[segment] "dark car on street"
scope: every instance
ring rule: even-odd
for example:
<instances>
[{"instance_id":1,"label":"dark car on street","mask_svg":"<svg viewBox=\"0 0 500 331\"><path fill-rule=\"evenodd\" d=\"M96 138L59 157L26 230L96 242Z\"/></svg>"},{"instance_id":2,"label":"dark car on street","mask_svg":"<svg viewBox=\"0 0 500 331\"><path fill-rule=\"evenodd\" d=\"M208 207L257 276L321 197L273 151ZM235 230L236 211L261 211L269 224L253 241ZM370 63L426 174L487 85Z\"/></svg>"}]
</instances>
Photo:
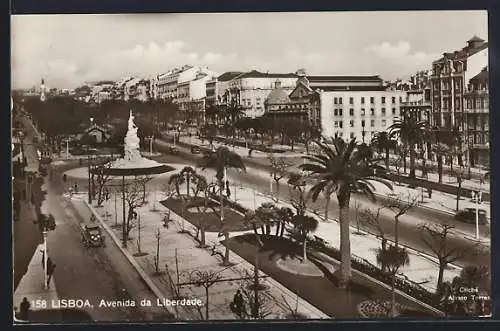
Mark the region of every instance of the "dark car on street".
<instances>
[{"instance_id":1,"label":"dark car on street","mask_svg":"<svg viewBox=\"0 0 500 331\"><path fill-rule=\"evenodd\" d=\"M194 154L200 154L201 152L201 150L199 146L192 146L191 149L191 153Z\"/></svg>"},{"instance_id":2,"label":"dark car on street","mask_svg":"<svg viewBox=\"0 0 500 331\"><path fill-rule=\"evenodd\" d=\"M173 155L178 155L180 153L178 149L177 148L173 146L169 146L168 148L167 146L167 153Z\"/></svg>"},{"instance_id":3,"label":"dark car on street","mask_svg":"<svg viewBox=\"0 0 500 331\"><path fill-rule=\"evenodd\" d=\"M466 223L475 224L476 220L476 208L465 208L457 213L454 218L458 221ZM483 209L479 209L478 212L478 223L482 225L488 224L487 223L487 215L485 210Z\"/></svg>"}]
</instances>

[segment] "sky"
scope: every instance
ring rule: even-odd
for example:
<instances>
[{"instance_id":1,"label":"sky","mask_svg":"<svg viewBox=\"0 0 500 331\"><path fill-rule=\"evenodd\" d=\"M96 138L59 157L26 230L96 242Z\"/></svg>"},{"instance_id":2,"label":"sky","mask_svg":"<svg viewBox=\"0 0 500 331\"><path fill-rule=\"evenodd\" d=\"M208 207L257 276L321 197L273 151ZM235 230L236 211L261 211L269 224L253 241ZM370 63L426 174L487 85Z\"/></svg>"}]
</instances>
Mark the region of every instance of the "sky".
<instances>
[{"instance_id":1,"label":"sky","mask_svg":"<svg viewBox=\"0 0 500 331\"><path fill-rule=\"evenodd\" d=\"M13 88L29 88L40 83L42 76L49 87L72 88L97 80L116 80L128 76L151 77L183 64L203 65L220 74L229 71L293 72L302 67L310 75L378 75L385 80L406 79L419 70L430 69L432 61L438 59L442 53L461 49L474 34L488 41L487 11L396 11L390 12L318 12L282 13L161 14L107 15L17 15L11 16L11 59Z\"/></svg>"}]
</instances>

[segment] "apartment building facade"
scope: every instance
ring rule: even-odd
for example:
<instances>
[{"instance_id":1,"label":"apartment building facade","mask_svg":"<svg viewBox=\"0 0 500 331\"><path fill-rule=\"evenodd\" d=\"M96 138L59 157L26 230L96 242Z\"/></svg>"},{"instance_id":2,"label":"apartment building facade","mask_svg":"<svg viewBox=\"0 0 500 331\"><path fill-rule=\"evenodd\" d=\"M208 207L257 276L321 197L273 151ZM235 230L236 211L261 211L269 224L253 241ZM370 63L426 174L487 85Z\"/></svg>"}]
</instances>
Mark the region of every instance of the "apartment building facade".
<instances>
[{"instance_id":1,"label":"apartment building facade","mask_svg":"<svg viewBox=\"0 0 500 331\"><path fill-rule=\"evenodd\" d=\"M488 70L486 66L480 73L470 79L465 95L465 126L467 150L467 157L468 164L473 167L479 165L488 167L490 159L489 136L490 132L489 123L489 85Z\"/></svg>"},{"instance_id":2,"label":"apartment building facade","mask_svg":"<svg viewBox=\"0 0 500 331\"><path fill-rule=\"evenodd\" d=\"M432 66L431 87L432 121L431 125L441 130L449 131L456 128L462 131L465 129L465 118L464 114L465 106L465 94L468 82L471 78L477 75L484 67L488 65L488 43L476 36L467 41L467 45L460 50L449 53L444 53L441 58L433 62Z\"/></svg>"},{"instance_id":3,"label":"apartment building facade","mask_svg":"<svg viewBox=\"0 0 500 331\"><path fill-rule=\"evenodd\" d=\"M264 102L268 96L275 87L276 80L279 79L281 83L281 87L289 94L294 88L297 80L297 75L293 73L287 73L283 74L279 73L264 73L254 70L240 75L230 81L225 98L229 102L234 102L241 107L244 112L246 117L253 118L263 116L265 112L265 107Z\"/></svg>"},{"instance_id":4,"label":"apartment building facade","mask_svg":"<svg viewBox=\"0 0 500 331\"><path fill-rule=\"evenodd\" d=\"M387 90L382 86L378 87L372 86L358 86L347 88L343 90L337 87L326 87L319 90L321 131L323 136L332 137L338 137L349 140L354 138L361 142L369 143L374 134L381 131L385 131L393 124L395 120L401 117L401 105L405 96L404 91L391 90Z\"/></svg>"}]
</instances>

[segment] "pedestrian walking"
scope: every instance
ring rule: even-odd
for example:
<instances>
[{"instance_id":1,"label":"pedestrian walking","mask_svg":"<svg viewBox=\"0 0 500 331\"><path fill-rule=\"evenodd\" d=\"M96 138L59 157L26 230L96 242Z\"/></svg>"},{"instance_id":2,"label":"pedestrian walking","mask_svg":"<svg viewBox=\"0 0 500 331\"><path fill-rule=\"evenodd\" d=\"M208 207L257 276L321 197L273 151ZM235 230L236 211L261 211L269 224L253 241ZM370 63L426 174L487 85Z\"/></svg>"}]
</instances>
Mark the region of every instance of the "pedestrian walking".
<instances>
[{"instance_id":1,"label":"pedestrian walking","mask_svg":"<svg viewBox=\"0 0 500 331\"><path fill-rule=\"evenodd\" d=\"M53 263L50 257L48 257L47 262L47 270L51 270Z\"/></svg>"},{"instance_id":2,"label":"pedestrian walking","mask_svg":"<svg viewBox=\"0 0 500 331\"><path fill-rule=\"evenodd\" d=\"M230 307L231 311L241 319L245 318L246 314L246 309L242 294L239 288L233 298L233 300L230 305Z\"/></svg>"},{"instance_id":3,"label":"pedestrian walking","mask_svg":"<svg viewBox=\"0 0 500 331\"><path fill-rule=\"evenodd\" d=\"M40 251L42 255L41 261L42 265L42 269L44 269L45 265L45 251L43 250Z\"/></svg>"},{"instance_id":4,"label":"pedestrian walking","mask_svg":"<svg viewBox=\"0 0 500 331\"><path fill-rule=\"evenodd\" d=\"M27 321L29 318L29 310L31 305L30 304L26 297L24 297L20 305L20 314L19 316L21 320Z\"/></svg>"},{"instance_id":5,"label":"pedestrian walking","mask_svg":"<svg viewBox=\"0 0 500 331\"><path fill-rule=\"evenodd\" d=\"M230 181L226 180L226 192L227 198L230 198L231 193L230 189L229 182Z\"/></svg>"},{"instance_id":6,"label":"pedestrian walking","mask_svg":"<svg viewBox=\"0 0 500 331\"><path fill-rule=\"evenodd\" d=\"M76 195L78 191L78 187L77 183L74 183L74 192Z\"/></svg>"},{"instance_id":7,"label":"pedestrian walking","mask_svg":"<svg viewBox=\"0 0 500 331\"><path fill-rule=\"evenodd\" d=\"M49 264L47 267L47 288L50 288L50 282L53 274L56 267L56 264L51 263L49 268Z\"/></svg>"},{"instance_id":8,"label":"pedestrian walking","mask_svg":"<svg viewBox=\"0 0 500 331\"><path fill-rule=\"evenodd\" d=\"M34 206L35 202L35 197L34 193L31 193L31 199L30 200L31 204L33 204Z\"/></svg>"},{"instance_id":9,"label":"pedestrian walking","mask_svg":"<svg viewBox=\"0 0 500 331\"><path fill-rule=\"evenodd\" d=\"M62 178L64 183L66 183L67 179L67 175L65 174L64 173Z\"/></svg>"}]
</instances>

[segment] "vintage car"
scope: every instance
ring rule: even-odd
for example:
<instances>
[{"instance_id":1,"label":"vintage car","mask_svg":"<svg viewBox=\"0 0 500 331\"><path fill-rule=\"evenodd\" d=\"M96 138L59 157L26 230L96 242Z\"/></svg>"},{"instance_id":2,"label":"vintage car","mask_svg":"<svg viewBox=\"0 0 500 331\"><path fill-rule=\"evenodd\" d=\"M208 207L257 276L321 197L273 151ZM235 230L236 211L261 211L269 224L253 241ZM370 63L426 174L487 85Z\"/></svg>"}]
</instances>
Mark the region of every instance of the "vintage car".
<instances>
[{"instance_id":1,"label":"vintage car","mask_svg":"<svg viewBox=\"0 0 500 331\"><path fill-rule=\"evenodd\" d=\"M82 241L86 247L98 247L105 246L105 238L103 234L102 233L101 228L97 225L93 225L85 224L81 226L82 232Z\"/></svg>"}]
</instances>

